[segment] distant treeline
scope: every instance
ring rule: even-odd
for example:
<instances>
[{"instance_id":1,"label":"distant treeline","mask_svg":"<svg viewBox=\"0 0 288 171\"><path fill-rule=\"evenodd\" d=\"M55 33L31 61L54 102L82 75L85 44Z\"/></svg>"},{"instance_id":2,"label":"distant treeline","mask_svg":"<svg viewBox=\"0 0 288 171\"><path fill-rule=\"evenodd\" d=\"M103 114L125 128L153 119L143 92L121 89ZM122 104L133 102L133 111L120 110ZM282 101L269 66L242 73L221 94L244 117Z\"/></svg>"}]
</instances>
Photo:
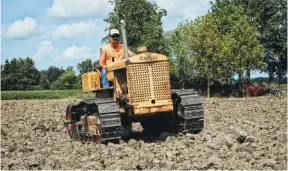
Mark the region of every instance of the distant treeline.
<instances>
[{"instance_id":1,"label":"distant treeline","mask_svg":"<svg viewBox=\"0 0 288 171\"><path fill-rule=\"evenodd\" d=\"M91 59L87 59L82 62L78 64L76 68L79 73L78 76L72 65L66 68L62 68L51 66L46 70L42 70L40 71L35 67L34 62L31 58L28 57L24 59L22 58L14 58L11 60L6 60L5 64L1 66L1 91L22 90L62 90L77 89L81 89L81 75L86 72L93 70L92 63ZM207 89L207 78L199 77L191 78L187 77L183 78L171 71L170 73L172 88L193 88L204 91ZM269 78L263 77L259 77L251 79L251 83L256 84L266 84L269 82ZM212 80L211 88L216 84L227 84L225 83L221 83L216 80ZM287 84L287 77L280 79L280 84ZM230 85L238 84L239 80L232 78ZM277 77L272 80L272 83L278 84L279 80Z\"/></svg>"},{"instance_id":2,"label":"distant treeline","mask_svg":"<svg viewBox=\"0 0 288 171\"><path fill-rule=\"evenodd\" d=\"M22 90L56 90L77 89L81 89L81 74L92 70L92 63L90 59L87 59L77 65L76 69L80 72L77 76L76 72L72 66L66 68L62 68L51 66L46 70L39 71L35 66L33 59L28 57L26 58L14 58L10 60L6 60L4 65L1 65L1 91Z\"/></svg>"}]
</instances>

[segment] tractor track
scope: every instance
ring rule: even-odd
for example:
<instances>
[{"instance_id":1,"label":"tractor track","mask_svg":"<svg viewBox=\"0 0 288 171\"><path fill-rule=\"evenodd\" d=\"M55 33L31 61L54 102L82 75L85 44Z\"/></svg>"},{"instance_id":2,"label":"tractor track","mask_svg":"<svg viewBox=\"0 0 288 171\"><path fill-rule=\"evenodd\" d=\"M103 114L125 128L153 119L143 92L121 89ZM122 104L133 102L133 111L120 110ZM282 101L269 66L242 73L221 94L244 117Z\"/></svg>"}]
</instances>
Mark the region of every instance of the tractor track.
<instances>
[{"instance_id":1,"label":"tractor track","mask_svg":"<svg viewBox=\"0 0 288 171\"><path fill-rule=\"evenodd\" d=\"M179 115L181 115L181 125L180 132L198 132L202 130L204 126L204 114L203 105L201 100L199 97L197 92L192 89L187 89L183 90L172 90L172 97L176 98L176 104L174 104L175 108L179 107L180 111ZM180 106L177 106L177 102L178 102Z\"/></svg>"},{"instance_id":2,"label":"tractor track","mask_svg":"<svg viewBox=\"0 0 288 171\"><path fill-rule=\"evenodd\" d=\"M90 114L84 109L87 108L91 108L95 107L100 120L101 125L100 129L101 135L101 141L116 140L120 139L121 137L122 131L123 129L121 125L121 121L119 108L117 104L112 98L102 99L97 98L93 98L91 99L87 99L77 104L73 105L71 105L75 108L74 110L79 112L75 114L78 115L85 115ZM86 140L86 139L90 139L90 135L84 132L84 136L79 137L77 132L75 129L75 133L72 133L71 137L75 137L75 139Z\"/></svg>"}]
</instances>

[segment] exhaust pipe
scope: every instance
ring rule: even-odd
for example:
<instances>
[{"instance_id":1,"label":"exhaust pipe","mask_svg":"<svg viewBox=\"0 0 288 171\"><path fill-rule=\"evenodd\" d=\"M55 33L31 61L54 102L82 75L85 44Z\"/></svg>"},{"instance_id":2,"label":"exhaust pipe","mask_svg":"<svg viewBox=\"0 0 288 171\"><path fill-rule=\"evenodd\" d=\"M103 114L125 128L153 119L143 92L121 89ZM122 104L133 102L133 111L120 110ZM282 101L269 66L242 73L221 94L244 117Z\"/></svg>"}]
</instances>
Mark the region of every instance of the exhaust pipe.
<instances>
[{"instance_id":1,"label":"exhaust pipe","mask_svg":"<svg viewBox=\"0 0 288 171\"><path fill-rule=\"evenodd\" d=\"M120 21L121 25L122 37L124 48L124 57L127 58L128 58L128 49L127 40L125 26L125 21L123 20Z\"/></svg>"}]
</instances>

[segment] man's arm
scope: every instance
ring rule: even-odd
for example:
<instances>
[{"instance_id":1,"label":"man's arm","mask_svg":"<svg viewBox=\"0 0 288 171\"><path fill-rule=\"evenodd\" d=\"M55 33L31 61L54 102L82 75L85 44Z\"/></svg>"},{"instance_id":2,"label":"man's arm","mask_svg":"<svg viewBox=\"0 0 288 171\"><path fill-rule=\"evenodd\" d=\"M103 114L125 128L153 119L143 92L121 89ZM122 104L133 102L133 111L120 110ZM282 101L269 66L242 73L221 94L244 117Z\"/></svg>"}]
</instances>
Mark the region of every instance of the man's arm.
<instances>
[{"instance_id":1,"label":"man's arm","mask_svg":"<svg viewBox=\"0 0 288 171\"><path fill-rule=\"evenodd\" d=\"M99 64L102 68L106 68L105 61L105 54L103 50L102 49L101 47L100 49L100 55Z\"/></svg>"}]
</instances>

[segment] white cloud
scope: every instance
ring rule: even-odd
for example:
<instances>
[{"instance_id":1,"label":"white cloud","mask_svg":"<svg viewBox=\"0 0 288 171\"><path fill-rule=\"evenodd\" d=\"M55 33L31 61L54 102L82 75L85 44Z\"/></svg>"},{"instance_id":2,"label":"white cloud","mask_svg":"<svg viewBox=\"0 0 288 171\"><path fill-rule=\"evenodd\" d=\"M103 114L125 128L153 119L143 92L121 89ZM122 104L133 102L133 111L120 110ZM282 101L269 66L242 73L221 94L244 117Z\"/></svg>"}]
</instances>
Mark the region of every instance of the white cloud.
<instances>
[{"instance_id":1,"label":"white cloud","mask_svg":"<svg viewBox=\"0 0 288 171\"><path fill-rule=\"evenodd\" d=\"M4 36L5 38L16 39L23 39L28 38L37 34L38 33L38 29L37 22L35 19L29 17L25 17L25 19L23 20L19 20L15 21L9 26L7 30L4 31Z\"/></svg>"},{"instance_id":2,"label":"white cloud","mask_svg":"<svg viewBox=\"0 0 288 171\"><path fill-rule=\"evenodd\" d=\"M51 7L47 9L47 13L51 16L62 18L76 17L91 16L101 16L104 14L106 14L112 9L110 3L109 5L108 0L54 0L52 5Z\"/></svg>"},{"instance_id":3,"label":"white cloud","mask_svg":"<svg viewBox=\"0 0 288 171\"><path fill-rule=\"evenodd\" d=\"M59 56L60 54L58 50L54 47L51 41L42 41L39 46L39 50L38 48L37 52L31 57L35 60L40 60L44 58L48 59L46 60L51 60L51 59Z\"/></svg>"},{"instance_id":4,"label":"white cloud","mask_svg":"<svg viewBox=\"0 0 288 171\"><path fill-rule=\"evenodd\" d=\"M53 45L51 41L42 41L38 47L38 49L36 53L32 56L34 60L43 60L43 59L48 61L51 60L69 60L80 59L84 59L88 58L93 57L92 49L84 46L75 46L75 45L68 47L61 52L56 48Z\"/></svg>"},{"instance_id":5,"label":"white cloud","mask_svg":"<svg viewBox=\"0 0 288 171\"><path fill-rule=\"evenodd\" d=\"M62 52L62 58L65 59L82 59L91 58L93 56L92 53L92 49L84 46L78 47L80 46L73 46L69 47Z\"/></svg>"},{"instance_id":6,"label":"white cloud","mask_svg":"<svg viewBox=\"0 0 288 171\"><path fill-rule=\"evenodd\" d=\"M52 61L67 60L76 60L83 59L92 58L96 55L93 55L92 50L92 49L85 46L75 46L75 45L68 47L61 52L60 51L60 50L54 47L52 42L50 41L43 41L38 45L38 49L37 52L31 57L36 61L46 61L47 63L51 63Z\"/></svg>"},{"instance_id":7,"label":"white cloud","mask_svg":"<svg viewBox=\"0 0 288 171\"><path fill-rule=\"evenodd\" d=\"M167 16L184 18L190 20L202 15L203 15L209 11L207 10L211 7L210 2L211 0L200 0L202 1L196 0L169 0L169 2L168 4L166 0L152 0L150 1L155 1L160 7L167 10Z\"/></svg>"},{"instance_id":8,"label":"white cloud","mask_svg":"<svg viewBox=\"0 0 288 171\"><path fill-rule=\"evenodd\" d=\"M97 28L95 23L89 22L81 22L79 23L67 24L61 25L54 31L53 35L54 37L67 38L67 39L74 38L78 38L89 35L97 35Z\"/></svg>"},{"instance_id":9,"label":"white cloud","mask_svg":"<svg viewBox=\"0 0 288 171\"><path fill-rule=\"evenodd\" d=\"M202 1L196 0L169 0L169 4L167 0L151 0L149 1L153 1L157 3L159 7L167 10L167 17L164 17L163 20L164 26L169 27L165 29L174 29L181 21L188 20L193 20L199 16L202 16L206 14L211 6L209 1L216 1L214 0L200 0Z\"/></svg>"}]
</instances>

